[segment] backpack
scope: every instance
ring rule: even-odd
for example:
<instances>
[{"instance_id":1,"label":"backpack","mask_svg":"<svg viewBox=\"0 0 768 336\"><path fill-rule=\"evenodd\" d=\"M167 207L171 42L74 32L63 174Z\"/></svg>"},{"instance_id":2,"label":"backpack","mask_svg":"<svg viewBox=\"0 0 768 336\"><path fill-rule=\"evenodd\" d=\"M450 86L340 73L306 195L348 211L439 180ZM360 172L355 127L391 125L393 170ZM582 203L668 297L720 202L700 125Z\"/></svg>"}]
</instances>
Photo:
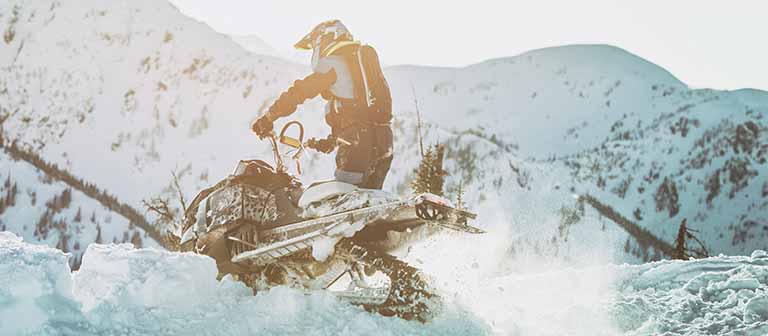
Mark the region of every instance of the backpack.
<instances>
[{"instance_id":1,"label":"backpack","mask_svg":"<svg viewBox=\"0 0 768 336\"><path fill-rule=\"evenodd\" d=\"M380 65L377 53L374 48L368 45L359 45L353 52L351 56L352 72L355 83L359 83L362 85L355 85L355 96L358 106L364 109L364 114L365 118L371 121L381 123L386 123L390 121L392 117L392 109L391 92Z\"/></svg>"}]
</instances>

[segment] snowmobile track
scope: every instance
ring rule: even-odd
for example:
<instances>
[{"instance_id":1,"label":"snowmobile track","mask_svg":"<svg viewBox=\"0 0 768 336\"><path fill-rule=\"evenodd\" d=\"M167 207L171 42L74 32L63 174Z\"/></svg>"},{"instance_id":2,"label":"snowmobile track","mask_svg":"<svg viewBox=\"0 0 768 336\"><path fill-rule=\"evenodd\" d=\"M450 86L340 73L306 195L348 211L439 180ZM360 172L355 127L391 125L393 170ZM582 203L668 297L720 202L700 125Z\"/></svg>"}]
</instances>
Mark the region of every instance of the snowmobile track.
<instances>
[{"instance_id":1,"label":"snowmobile track","mask_svg":"<svg viewBox=\"0 0 768 336\"><path fill-rule=\"evenodd\" d=\"M386 316L397 316L407 320L417 320L423 322L427 322L437 314L442 304L442 300L431 288L425 276L417 269L389 254L367 249L354 243L350 240L343 240L337 247L337 251L348 254L373 269L381 271L392 280L388 299L382 305L364 306L365 310L374 311Z\"/></svg>"}]
</instances>

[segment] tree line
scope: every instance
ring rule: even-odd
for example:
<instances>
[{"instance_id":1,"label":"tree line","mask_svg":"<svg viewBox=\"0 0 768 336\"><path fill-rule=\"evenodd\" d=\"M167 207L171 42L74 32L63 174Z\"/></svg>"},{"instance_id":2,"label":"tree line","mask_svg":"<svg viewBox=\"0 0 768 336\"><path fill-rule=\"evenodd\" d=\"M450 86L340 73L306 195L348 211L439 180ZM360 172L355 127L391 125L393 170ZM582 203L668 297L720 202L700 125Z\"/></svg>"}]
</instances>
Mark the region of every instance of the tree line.
<instances>
[{"instance_id":1,"label":"tree line","mask_svg":"<svg viewBox=\"0 0 768 336\"><path fill-rule=\"evenodd\" d=\"M93 184L75 176L69 172L52 163L46 161L36 153L25 149L18 145L16 141L7 142L4 138L0 129L0 146L8 155L17 160L25 161L43 172L48 176L52 178L60 181L81 192L87 196L97 201L105 207L129 220L130 223L140 228L151 238L162 245L163 240L160 230L149 223L146 219L139 211L127 204L121 202L114 196L99 188Z\"/></svg>"},{"instance_id":2,"label":"tree line","mask_svg":"<svg viewBox=\"0 0 768 336\"><path fill-rule=\"evenodd\" d=\"M587 194L579 196L579 200L587 203L601 214L615 223L628 233L642 246L649 246L663 253L673 259L679 259L684 260L690 257L703 258L709 256L709 252L704 245L705 244L694 235L697 231L690 229L687 225L687 220L683 219L679 227L678 233L674 245L666 242L655 236L648 230L626 218L610 206L601 202L592 195ZM689 247L689 242L695 243L696 247Z\"/></svg>"}]
</instances>

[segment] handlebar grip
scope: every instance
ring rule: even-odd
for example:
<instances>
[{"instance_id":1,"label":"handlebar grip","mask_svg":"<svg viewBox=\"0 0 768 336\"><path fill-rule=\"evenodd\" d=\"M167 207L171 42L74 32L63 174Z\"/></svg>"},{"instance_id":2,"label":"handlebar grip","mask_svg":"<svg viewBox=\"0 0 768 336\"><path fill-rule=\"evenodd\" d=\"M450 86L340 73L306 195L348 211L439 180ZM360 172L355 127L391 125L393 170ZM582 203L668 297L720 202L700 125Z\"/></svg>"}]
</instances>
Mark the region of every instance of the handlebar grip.
<instances>
[{"instance_id":1,"label":"handlebar grip","mask_svg":"<svg viewBox=\"0 0 768 336\"><path fill-rule=\"evenodd\" d=\"M302 147L302 142L298 139L284 135L281 135L280 140L280 142L284 144L294 148L298 148Z\"/></svg>"}]
</instances>

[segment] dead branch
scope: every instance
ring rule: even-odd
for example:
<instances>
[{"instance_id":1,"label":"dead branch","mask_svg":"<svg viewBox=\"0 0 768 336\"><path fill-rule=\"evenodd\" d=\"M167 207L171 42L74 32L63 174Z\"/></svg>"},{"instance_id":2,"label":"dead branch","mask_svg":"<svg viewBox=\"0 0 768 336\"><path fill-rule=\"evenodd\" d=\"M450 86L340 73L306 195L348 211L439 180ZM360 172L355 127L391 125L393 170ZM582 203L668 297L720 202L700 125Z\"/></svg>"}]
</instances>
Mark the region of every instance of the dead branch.
<instances>
[{"instance_id":1,"label":"dead branch","mask_svg":"<svg viewBox=\"0 0 768 336\"><path fill-rule=\"evenodd\" d=\"M173 179L173 184L176 191L178 195L180 203L181 203L183 213L186 213L187 208L186 206L186 202L182 191L180 186L179 179L175 171L171 171L171 172Z\"/></svg>"},{"instance_id":2,"label":"dead branch","mask_svg":"<svg viewBox=\"0 0 768 336\"><path fill-rule=\"evenodd\" d=\"M422 126L418 101L414 86L411 82L411 86L412 92L415 108L417 119L417 129L418 133L417 133L420 149L420 153L422 158L423 158L425 154L423 144Z\"/></svg>"}]
</instances>

